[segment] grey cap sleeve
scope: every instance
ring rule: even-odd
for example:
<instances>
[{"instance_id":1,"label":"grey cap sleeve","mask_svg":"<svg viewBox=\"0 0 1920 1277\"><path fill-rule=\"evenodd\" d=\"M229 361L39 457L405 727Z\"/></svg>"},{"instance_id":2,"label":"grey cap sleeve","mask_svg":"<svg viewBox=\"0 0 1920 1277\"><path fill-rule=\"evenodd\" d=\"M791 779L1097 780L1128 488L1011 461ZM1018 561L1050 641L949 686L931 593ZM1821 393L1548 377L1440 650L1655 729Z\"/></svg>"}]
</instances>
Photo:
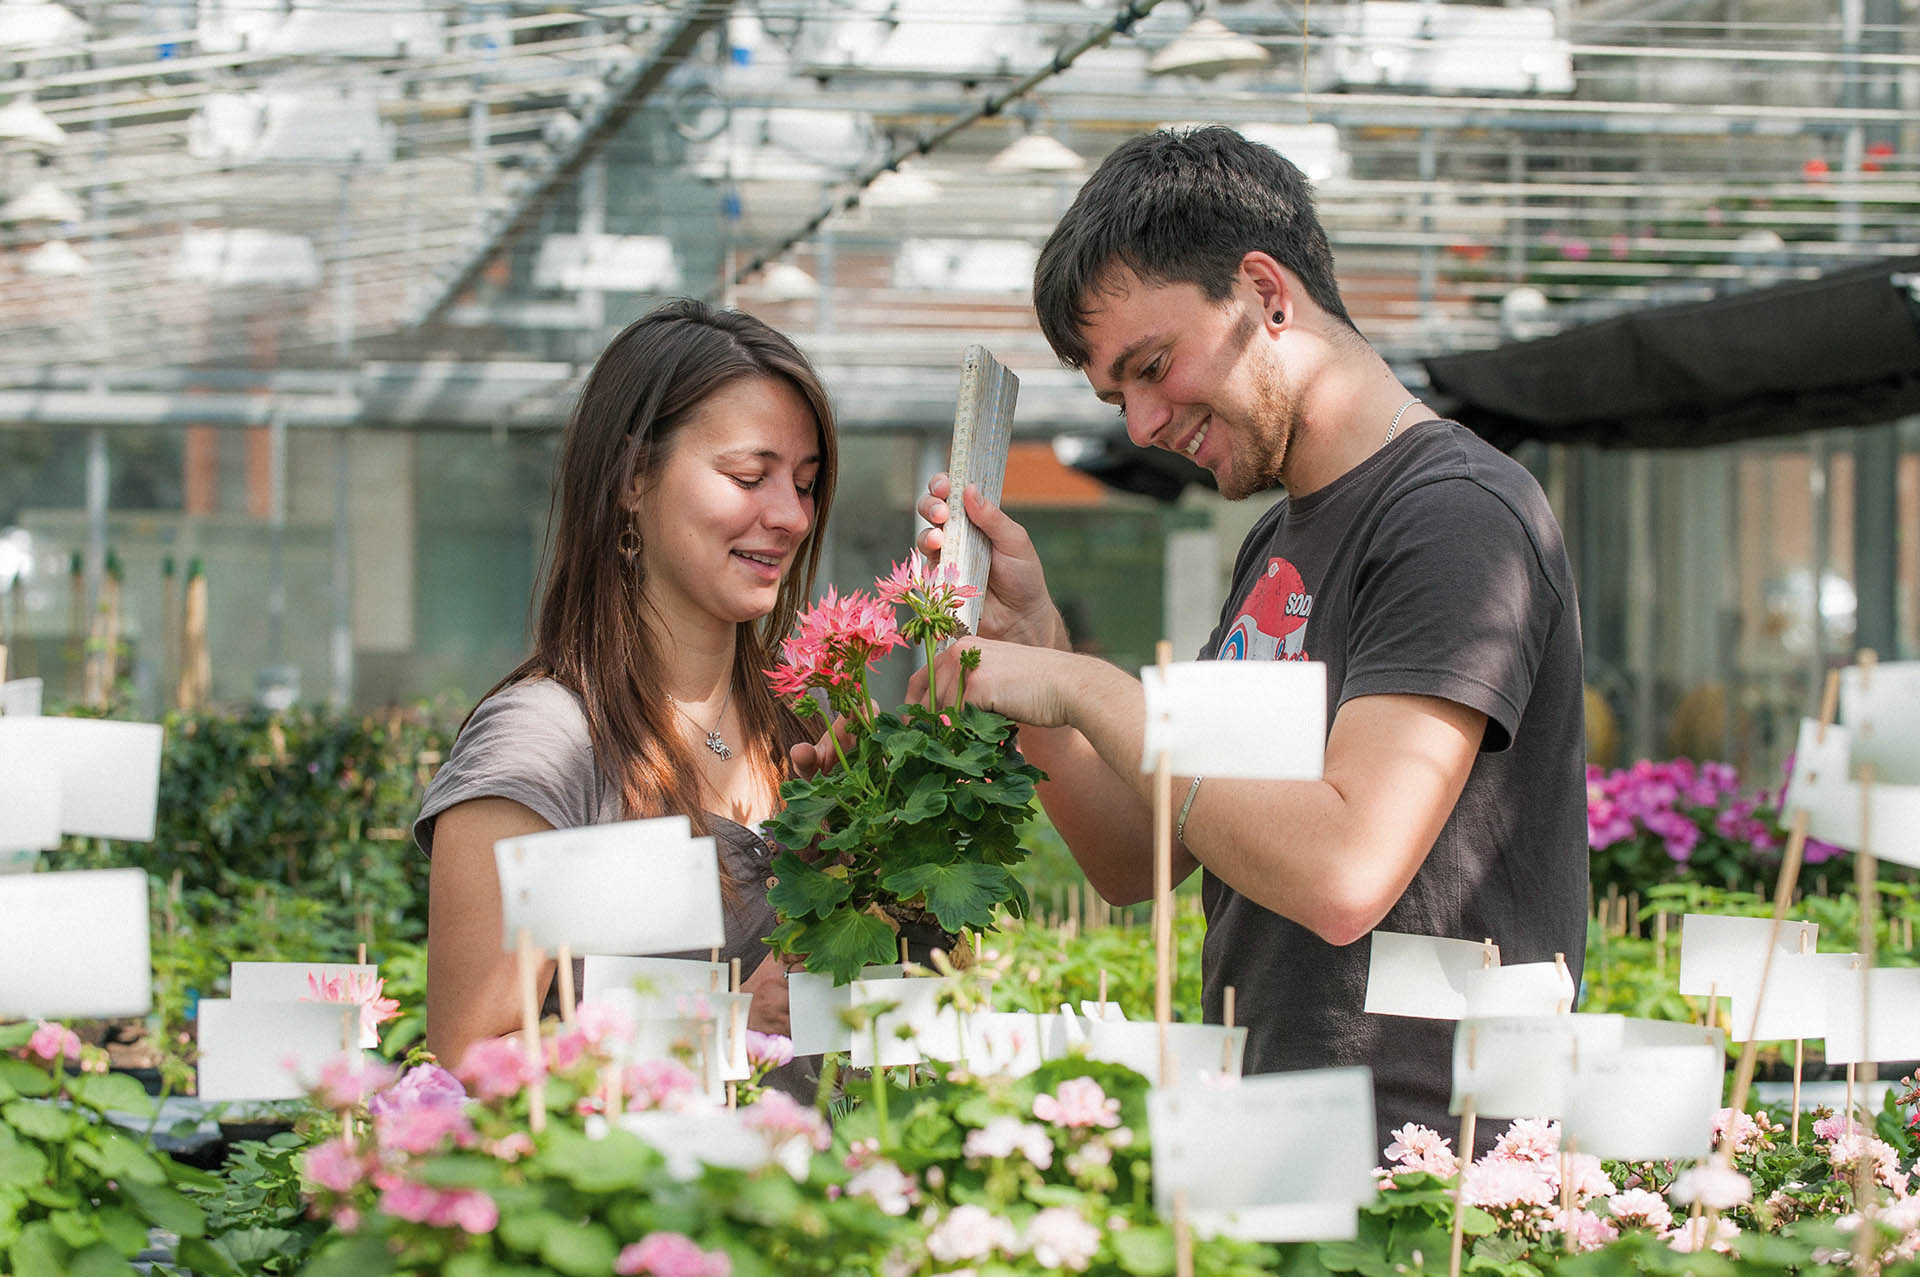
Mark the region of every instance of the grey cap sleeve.
<instances>
[{"instance_id":1,"label":"grey cap sleeve","mask_svg":"<svg viewBox=\"0 0 1920 1277\"><path fill-rule=\"evenodd\" d=\"M585 716L574 694L552 680L540 679L503 689L482 702L458 736L447 759L425 791L414 829L415 842L430 856L437 815L458 803L482 797L506 798L524 805L556 829L596 824L606 788L596 767Z\"/></svg>"}]
</instances>

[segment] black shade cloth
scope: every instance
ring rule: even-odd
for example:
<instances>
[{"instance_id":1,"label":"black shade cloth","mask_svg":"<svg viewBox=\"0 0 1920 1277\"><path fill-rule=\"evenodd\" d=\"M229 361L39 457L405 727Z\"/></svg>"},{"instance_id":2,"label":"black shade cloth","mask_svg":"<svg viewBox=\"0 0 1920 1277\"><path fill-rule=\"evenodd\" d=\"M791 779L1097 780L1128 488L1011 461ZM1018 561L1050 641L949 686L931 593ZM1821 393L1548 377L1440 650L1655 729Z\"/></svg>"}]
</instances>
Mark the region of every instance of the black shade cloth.
<instances>
[{"instance_id":1,"label":"black shade cloth","mask_svg":"<svg viewBox=\"0 0 1920 1277\"><path fill-rule=\"evenodd\" d=\"M1538 340L1422 361L1447 413L1505 450L1524 440L1649 448L1705 446L1816 429L1877 424L1920 411L1920 303L1893 276L1920 275L1920 256L1855 266L1823 276L1689 304L1638 311Z\"/></svg>"}]
</instances>

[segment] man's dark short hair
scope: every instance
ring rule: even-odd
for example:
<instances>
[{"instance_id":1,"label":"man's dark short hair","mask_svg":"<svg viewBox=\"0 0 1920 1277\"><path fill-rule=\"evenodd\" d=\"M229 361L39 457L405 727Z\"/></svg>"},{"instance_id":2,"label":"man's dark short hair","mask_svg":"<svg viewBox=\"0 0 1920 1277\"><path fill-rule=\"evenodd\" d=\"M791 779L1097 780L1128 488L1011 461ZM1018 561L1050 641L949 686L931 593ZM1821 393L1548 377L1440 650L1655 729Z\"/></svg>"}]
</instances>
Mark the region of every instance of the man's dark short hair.
<instances>
[{"instance_id":1,"label":"man's dark short hair","mask_svg":"<svg viewBox=\"0 0 1920 1277\"><path fill-rule=\"evenodd\" d=\"M1122 267L1150 285L1194 283L1211 302L1227 299L1245 253L1262 250L1297 275L1318 307L1353 328L1338 289L1330 247L1314 209L1310 186L1301 170L1270 147L1251 142L1221 125L1186 132L1158 131L1130 139L1110 154L1084 186L1043 247L1035 270L1034 303L1043 333L1064 364L1081 369L1089 356L1082 333L1096 295L1111 284L1112 271Z\"/></svg>"}]
</instances>

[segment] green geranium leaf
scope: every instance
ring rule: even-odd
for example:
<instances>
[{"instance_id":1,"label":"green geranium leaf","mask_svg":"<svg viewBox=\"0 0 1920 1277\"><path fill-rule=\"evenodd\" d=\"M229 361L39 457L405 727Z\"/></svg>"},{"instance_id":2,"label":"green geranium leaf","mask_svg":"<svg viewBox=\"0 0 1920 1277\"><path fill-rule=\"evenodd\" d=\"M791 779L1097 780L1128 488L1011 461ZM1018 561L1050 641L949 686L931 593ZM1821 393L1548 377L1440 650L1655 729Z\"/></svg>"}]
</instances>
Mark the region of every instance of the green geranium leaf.
<instances>
[{"instance_id":1,"label":"green geranium leaf","mask_svg":"<svg viewBox=\"0 0 1920 1277\"><path fill-rule=\"evenodd\" d=\"M967 788L984 802L1006 807L1025 808L1032 802L1034 795L1034 782L1026 776L1018 774L1006 774L987 781L978 782Z\"/></svg>"},{"instance_id":2,"label":"green geranium leaf","mask_svg":"<svg viewBox=\"0 0 1920 1277\"><path fill-rule=\"evenodd\" d=\"M779 882L767 893L769 902L783 918L802 919L815 916L825 918L851 894L852 886L847 880L830 876L788 850L773 859L771 867Z\"/></svg>"},{"instance_id":3,"label":"green geranium leaf","mask_svg":"<svg viewBox=\"0 0 1920 1277\"><path fill-rule=\"evenodd\" d=\"M82 1249L101 1239L103 1235L97 1221L89 1215L76 1211L54 1211L48 1217L48 1221L65 1244L76 1251Z\"/></svg>"},{"instance_id":4,"label":"green geranium leaf","mask_svg":"<svg viewBox=\"0 0 1920 1277\"><path fill-rule=\"evenodd\" d=\"M47 1175L48 1159L37 1146L22 1141L6 1126L0 1124L0 1186L15 1186L24 1187L41 1183Z\"/></svg>"},{"instance_id":5,"label":"green geranium leaf","mask_svg":"<svg viewBox=\"0 0 1920 1277\"><path fill-rule=\"evenodd\" d=\"M37 1220L23 1226L14 1244L11 1258L15 1277L66 1277L70 1251L58 1236L52 1225L47 1220Z\"/></svg>"},{"instance_id":6,"label":"green geranium leaf","mask_svg":"<svg viewBox=\"0 0 1920 1277\"><path fill-rule=\"evenodd\" d=\"M11 1056L0 1056L0 1102L23 1096L33 1098L48 1096L53 1090L53 1080L47 1069Z\"/></svg>"},{"instance_id":7,"label":"green geranium leaf","mask_svg":"<svg viewBox=\"0 0 1920 1277\"><path fill-rule=\"evenodd\" d=\"M124 1256L105 1240L98 1240L75 1252L67 1259L67 1277L132 1277L137 1272Z\"/></svg>"},{"instance_id":8,"label":"green geranium leaf","mask_svg":"<svg viewBox=\"0 0 1920 1277\"><path fill-rule=\"evenodd\" d=\"M612 1270L619 1248L614 1237L605 1227L595 1224L576 1224L549 1231L540 1249L541 1258L552 1268L571 1277L598 1277Z\"/></svg>"},{"instance_id":9,"label":"green geranium leaf","mask_svg":"<svg viewBox=\"0 0 1920 1277\"><path fill-rule=\"evenodd\" d=\"M208 1277L242 1277L243 1271L227 1250L228 1236L224 1236L216 1241L201 1239L185 1239L175 1248L175 1257L185 1270Z\"/></svg>"},{"instance_id":10,"label":"green geranium leaf","mask_svg":"<svg viewBox=\"0 0 1920 1277\"><path fill-rule=\"evenodd\" d=\"M582 1135L561 1126L549 1131L547 1147L539 1155L538 1167L543 1172L560 1176L585 1192L602 1193L643 1187L653 1179L660 1158L637 1138L623 1132L616 1132L601 1140L590 1140Z\"/></svg>"},{"instance_id":11,"label":"green geranium leaf","mask_svg":"<svg viewBox=\"0 0 1920 1277\"><path fill-rule=\"evenodd\" d=\"M807 970L831 975L836 983L847 983L856 978L863 967L895 961L896 946L893 931L884 921L864 912L840 910L807 927L798 940L798 947L807 954L805 965Z\"/></svg>"},{"instance_id":12,"label":"green geranium leaf","mask_svg":"<svg viewBox=\"0 0 1920 1277\"><path fill-rule=\"evenodd\" d=\"M49 1143L65 1141L78 1127L81 1121L76 1115L47 1103L25 1100L15 1100L0 1107L0 1118L20 1132L34 1139Z\"/></svg>"},{"instance_id":13,"label":"green geranium leaf","mask_svg":"<svg viewBox=\"0 0 1920 1277\"><path fill-rule=\"evenodd\" d=\"M134 1207L155 1225L184 1237L202 1237L205 1231L205 1216L201 1208L171 1187L130 1182L122 1184L123 1191Z\"/></svg>"},{"instance_id":14,"label":"green geranium leaf","mask_svg":"<svg viewBox=\"0 0 1920 1277\"><path fill-rule=\"evenodd\" d=\"M0 1051L11 1051L27 1046L37 1026L33 1021L21 1021L0 1026Z\"/></svg>"},{"instance_id":15,"label":"green geranium leaf","mask_svg":"<svg viewBox=\"0 0 1920 1277\"><path fill-rule=\"evenodd\" d=\"M1009 895L1013 879L1001 866L962 862L949 865L918 865L884 875L881 880L882 886L902 899L924 895L927 907L946 931L955 932L967 927L991 926L995 904Z\"/></svg>"},{"instance_id":16,"label":"green geranium leaf","mask_svg":"<svg viewBox=\"0 0 1920 1277\"><path fill-rule=\"evenodd\" d=\"M139 1142L115 1129L98 1132L96 1144L78 1144L73 1151L76 1158L97 1170L106 1178L150 1184L165 1184L168 1175L160 1162Z\"/></svg>"},{"instance_id":17,"label":"green geranium leaf","mask_svg":"<svg viewBox=\"0 0 1920 1277\"><path fill-rule=\"evenodd\" d=\"M68 1089L76 1102L102 1112L109 1111L150 1118L154 1111L153 1101L139 1082L125 1074L108 1073L99 1075L84 1074L70 1081Z\"/></svg>"},{"instance_id":18,"label":"green geranium leaf","mask_svg":"<svg viewBox=\"0 0 1920 1277\"><path fill-rule=\"evenodd\" d=\"M97 1212L96 1218L105 1239L122 1255L133 1255L145 1248L149 1232L144 1221L131 1211L119 1206L107 1206Z\"/></svg>"},{"instance_id":19,"label":"green geranium leaf","mask_svg":"<svg viewBox=\"0 0 1920 1277\"><path fill-rule=\"evenodd\" d=\"M900 822L909 825L918 824L945 811L948 805L947 784L945 777L930 773L919 778L895 813Z\"/></svg>"},{"instance_id":20,"label":"green geranium leaf","mask_svg":"<svg viewBox=\"0 0 1920 1277\"><path fill-rule=\"evenodd\" d=\"M1112 1234L1110 1240L1121 1268L1133 1277L1162 1277L1175 1271L1175 1246L1172 1230L1164 1225L1126 1230Z\"/></svg>"},{"instance_id":21,"label":"green geranium leaf","mask_svg":"<svg viewBox=\"0 0 1920 1277\"><path fill-rule=\"evenodd\" d=\"M364 1234L353 1235L332 1233L307 1266L301 1270L302 1277L381 1277L394 1271L395 1260L382 1237Z\"/></svg>"}]
</instances>

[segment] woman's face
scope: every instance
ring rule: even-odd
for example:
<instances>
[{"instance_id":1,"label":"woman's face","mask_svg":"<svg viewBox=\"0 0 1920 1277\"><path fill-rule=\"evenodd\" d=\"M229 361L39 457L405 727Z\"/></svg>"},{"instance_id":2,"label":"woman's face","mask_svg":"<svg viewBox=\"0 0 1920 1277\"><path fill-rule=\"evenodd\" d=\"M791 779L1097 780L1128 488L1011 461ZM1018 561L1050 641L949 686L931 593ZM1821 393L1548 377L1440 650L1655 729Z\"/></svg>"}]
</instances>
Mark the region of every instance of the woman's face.
<instances>
[{"instance_id":1,"label":"woman's face","mask_svg":"<svg viewBox=\"0 0 1920 1277\"><path fill-rule=\"evenodd\" d=\"M643 592L672 634L686 627L718 629L767 615L775 607L781 583L806 543L815 516L813 490L820 465L819 428L805 399L785 380L757 376L729 382L698 407L676 432L648 485L636 495L636 523L642 539Z\"/></svg>"}]
</instances>

